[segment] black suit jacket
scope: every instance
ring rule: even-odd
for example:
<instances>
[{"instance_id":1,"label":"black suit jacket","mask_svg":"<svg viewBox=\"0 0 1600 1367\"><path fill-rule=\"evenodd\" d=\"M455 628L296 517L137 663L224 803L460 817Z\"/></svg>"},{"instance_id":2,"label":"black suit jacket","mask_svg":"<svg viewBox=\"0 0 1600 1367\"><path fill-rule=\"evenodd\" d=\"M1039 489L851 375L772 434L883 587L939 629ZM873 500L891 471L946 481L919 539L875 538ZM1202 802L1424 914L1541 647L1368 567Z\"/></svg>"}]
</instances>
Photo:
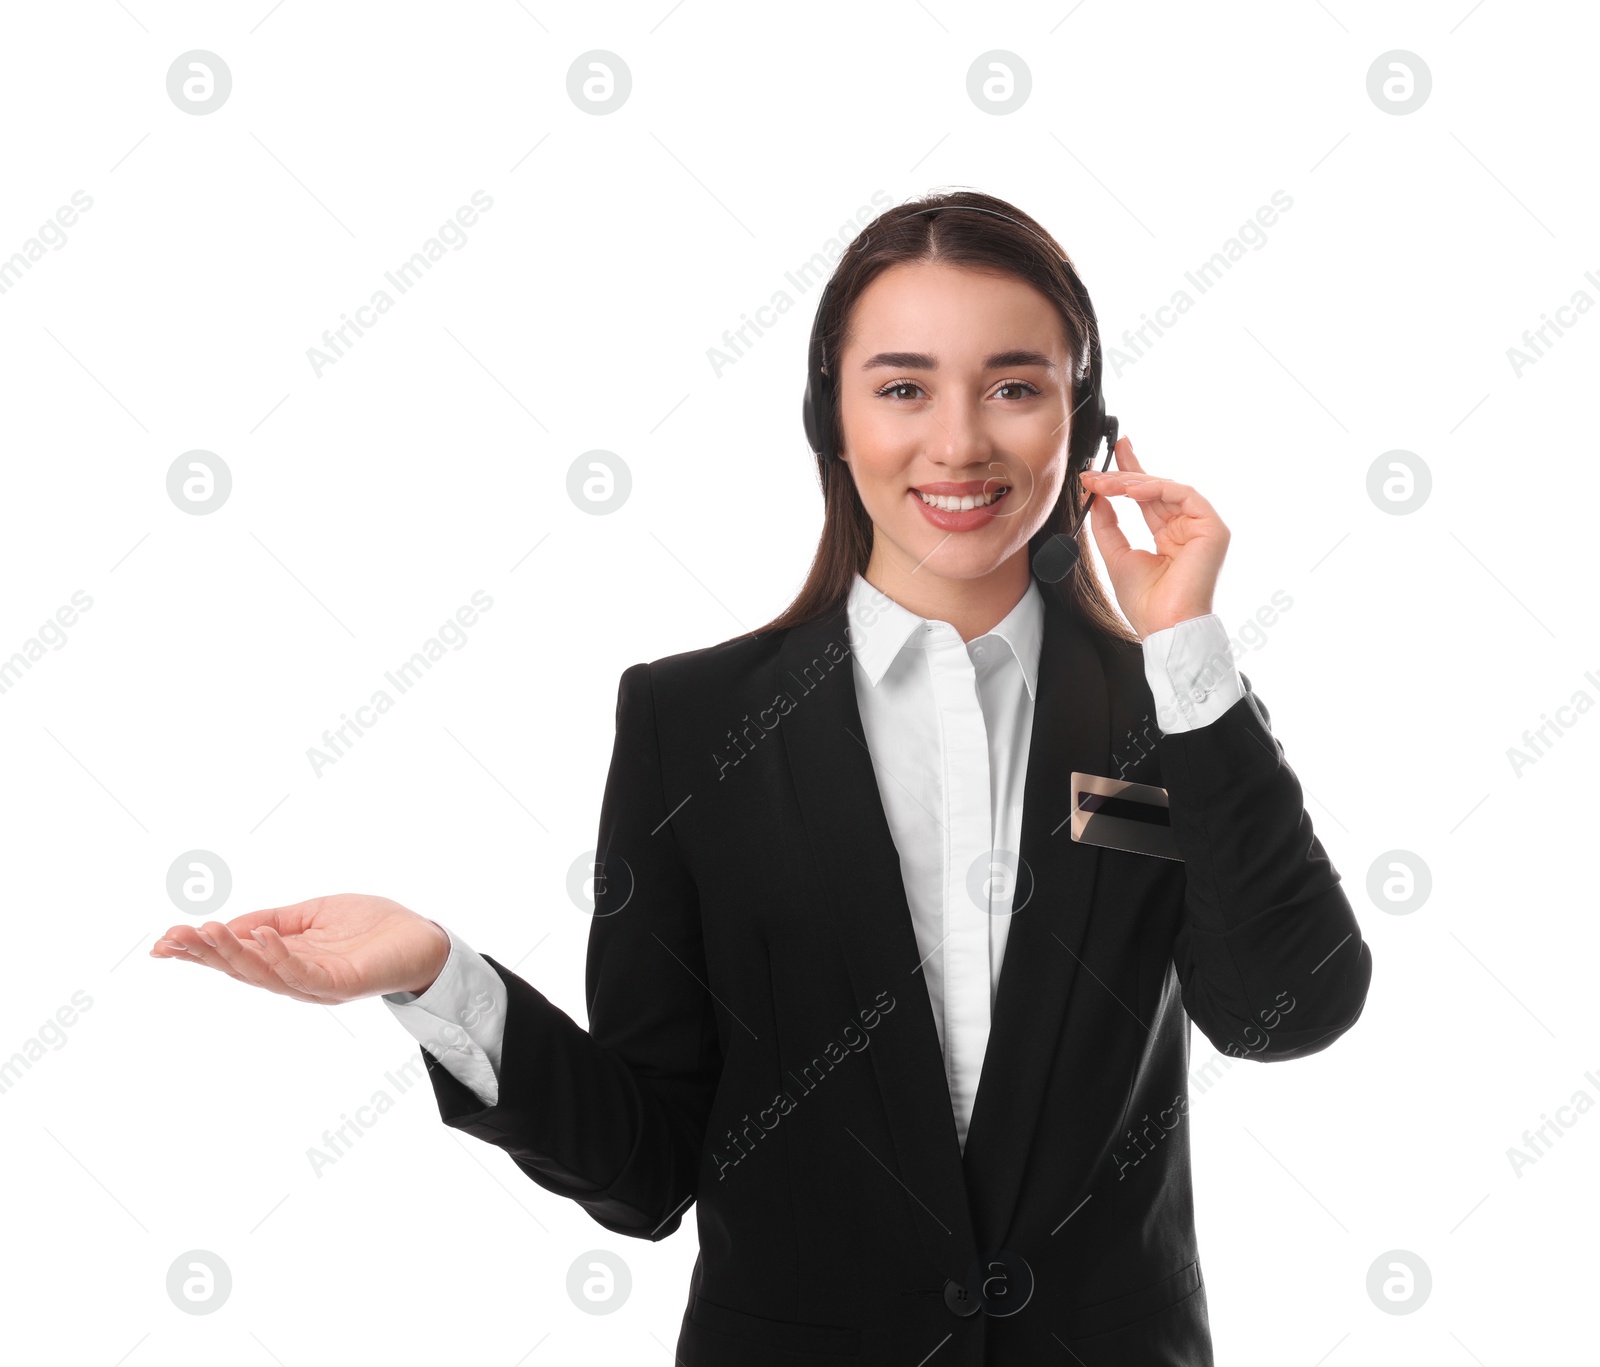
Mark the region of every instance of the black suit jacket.
<instances>
[{"instance_id":1,"label":"black suit jacket","mask_svg":"<svg viewBox=\"0 0 1600 1367\"><path fill-rule=\"evenodd\" d=\"M1187 1102L1190 1021L1220 1050L1260 1060L1286 1060L1325 1048L1361 1015L1371 956L1262 706L1250 692L1210 726L1184 733L1159 732L1139 645L1104 640L1047 594L1013 917L967 1143L961 1151L917 942L856 701L844 606L823 621L630 666L620 678L614 748L598 826L596 906L586 960L587 1031L490 955L509 992L498 1104L488 1108L423 1050L443 1122L505 1150L532 1181L579 1204L608 1231L659 1241L697 1205L700 1246L676 1353L685 1367L814 1367L842 1363L1001 1367L1059 1361L1136 1367L1213 1362L1193 1216ZM1166 787L1180 862L1072 841L1069 774L1074 770Z\"/></svg>"}]
</instances>

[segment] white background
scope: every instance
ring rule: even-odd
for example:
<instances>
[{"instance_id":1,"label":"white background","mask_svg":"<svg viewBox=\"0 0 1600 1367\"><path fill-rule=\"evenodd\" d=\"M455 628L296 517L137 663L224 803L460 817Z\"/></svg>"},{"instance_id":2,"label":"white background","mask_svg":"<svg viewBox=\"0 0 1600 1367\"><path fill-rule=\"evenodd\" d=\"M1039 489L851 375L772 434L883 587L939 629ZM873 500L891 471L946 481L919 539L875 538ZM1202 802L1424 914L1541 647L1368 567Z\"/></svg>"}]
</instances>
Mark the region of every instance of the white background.
<instances>
[{"instance_id":1,"label":"white background","mask_svg":"<svg viewBox=\"0 0 1600 1367\"><path fill-rule=\"evenodd\" d=\"M540 5L123 4L7 6L0 83L6 138L0 261L82 190L94 204L0 296L5 411L0 659L82 591L93 604L0 698L9 899L0 1061L21 1050L80 991L93 1003L0 1096L6 1175L6 1338L81 1364L385 1361L669 1362L695 1254L693 1216L664 1244L618 1238L519 1175L505 1155L443 1127L426 1083L402 1094L348 1155L316 1174L306 1152L418 1052L379 1001L317 1009L145 954L175 919L166 870L185 850L215 851L234 879L224 917L339 890L383 893L442 921L525 976L582 1024L586 917L567 895L568 871L591 851L623 668L728 638L777 614L801 582L820 528L820 499L797 415L814 297L785 280L870 202L966 185L1033 213L1073 254L1112 345L1281 190L1294 206L1156 345L1106 378L1110 403L1148 470L1196 485L1234 532L1216 607L1235 633L1280 590L1293 604L1243 657L1375 954L1366 1014L1330 1051L1280 1067L1236 1064L1191 1101L1197 1221L1219 1363L1524 1363L1590 1345L1597 1117L1586 1109L1520 1176L1507 1151L1578 1092L1600 1101L1589 783L1600 719L1585 712L1519 776L1507 752L1577 694L1600 697L1592 589L1594 313L1518 374L1506 353L1600 271L1591 82L1600 33L1590 6L1433 3L1076 4ZM480 588L494 605L412 692L319 777L308 750ZM306 354L479 189L494 201L446 258L319 377ZM234 1290L217 1314L180 1314L164 1291L168 1265L193 1248L225 1260ZM568 1268L597 1247L626 1259L634 1291L613 1315L585 1315L566 1295ZM191 48L222 56L234 88L217 112L195 117L168 98L167 68ZM1414 1314L1382 1314L1365 1290L1373 1260L1398 1248L1426 1261L1434 1289ZM1399 117L1368 98L1367 69L1391 48L1419 54L1434 77L1427 103ZM224 459L234 487L215 514L187 515L166 494L167 469L196 448ZM598 117L568 98L567 69L592 48L617 53L633 73L627 103ZM620 510L596 517L567 497L568 468L596 448L627 463L634 489ZM985 113L967 95L968 67L993 48L1026 62L1033 93L1014 114ZM1398 516L1368 496L1373 462L1399 449L1432 471L1428 501ZM1394 850L1431 875L1431 896L1401 916L1368 895L1368 871ZM719 377L708 351L781 288L796 304Z\"/></svg>"}]
</instances>

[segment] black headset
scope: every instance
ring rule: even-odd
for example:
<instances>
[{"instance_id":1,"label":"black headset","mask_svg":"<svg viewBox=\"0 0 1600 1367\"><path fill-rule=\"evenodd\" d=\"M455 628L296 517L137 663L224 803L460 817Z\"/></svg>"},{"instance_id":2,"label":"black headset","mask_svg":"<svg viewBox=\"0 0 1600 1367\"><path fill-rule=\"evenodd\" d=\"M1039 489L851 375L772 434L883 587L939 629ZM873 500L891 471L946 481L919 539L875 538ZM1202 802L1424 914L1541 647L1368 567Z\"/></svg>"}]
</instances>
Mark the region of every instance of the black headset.
<instances>
[{"instance_id":1,"label":"black headset","mask_svg":"<svg viewBox=\"0 0 1600 1367\"><path fill-rule=\"evenodd\" d=\"M1091 465L1102 438L1106 443L1106 458L1101 470L1108 468L1119 431L1118 419L1106 413L1102 379L1102 359L1097 319L1089 296L1070 260L1063 256L1055 256L1065 268L1071 289L1088 320L1088 371L1079 410L1087 410L1087 421L1074 423L1070 444L1078 450L1069 453L1069 478ZM825 494L836 465L843 464L833 447L834 417L833 388L823 356L823 328L831 276L817 306L808 351L808 375L803 399L802 418L808 442L816 458ZM1078 555L1077 534L1095 496L1091 493L1070 533L1056 533L1033 556L1033 571L1042 581L1055 582L1071 572ZM1023 228L1057 255L1057 248L1041 235L1009 215L982 206L954 203L921 209L908 216L962 210L993 214Z\"/></svg>"}]
</instances>

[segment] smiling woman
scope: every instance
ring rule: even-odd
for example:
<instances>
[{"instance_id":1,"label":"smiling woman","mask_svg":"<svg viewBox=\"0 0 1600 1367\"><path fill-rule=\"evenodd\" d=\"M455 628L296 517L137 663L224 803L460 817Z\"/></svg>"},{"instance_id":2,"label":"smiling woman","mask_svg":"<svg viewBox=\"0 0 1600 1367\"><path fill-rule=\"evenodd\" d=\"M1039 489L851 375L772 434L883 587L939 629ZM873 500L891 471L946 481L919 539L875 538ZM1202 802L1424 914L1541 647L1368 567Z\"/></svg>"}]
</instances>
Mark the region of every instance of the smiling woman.
<instances>
[{"instance_id":1,"label":"smiling woman","mask_svg":"<svg viewBox=\"0 0 1600 1367\"><path fill-rule=\"evenodd\" d=\"M988 629L1020 595L1050 543L1069 538L1080 548L1071 566L1043 589L1107 637L1136 639L1110 603L1088 559L1083 488L1067 472L1087 469L1102 439L1114 442L1115 422L1104 420L1099 333L1092 304L1069 258L1036 221L1002 199L966 190L891 208L851 243L828 285L814 323L805 418L824 493L825 523L809 576L789 608L757 631L789 628L838 606L858 575L922 616L952 590L971 607L948 619L966 636ZM853 477L832 478L845 465Z\"/></svg>"},{"instance_id":2,"label":"smiling woman","mask_svg":"<svg viewBox=\"0 0 1600 1367\"><path fill-rule=\"evenodd\" d=\"M1330 1046L1363 1012L1372 958L1264 709L1237 670L1211 600L1230 531L1197 489L1146 472L1103 408L1098 330L1086 290L1054 240L1006 202L966 191L887 209L850 244L819 303L809 355L804 419L825 497L816 559L795 602L760 630L623 670L592 870L584 1028L534 985L439 922L381 897L348 893L173 929L154 950L310 1003L379 996L418 1043L443 1123L503 1151L523 1175L618 1236L659 1241L694 1214L700 1246L673 1356L686 1367L900 1363L1000 1367L1070 1359L1142 1367L1209 1367L1213 1359L1194 1213L1186 1090L1190 1027L1255 1061L1295 1059ZM1137 504L1156 549L1130 548L1111 499ZM1114 770L1113 737L1148 736L1152 717L1161 734ZM1111 606L1088 553L1091 530L1126 620ZM1115 838L1110 818L1162 839ZM1104 441L1118 468L1089 469Z\"/></svg>"}]
</instances>

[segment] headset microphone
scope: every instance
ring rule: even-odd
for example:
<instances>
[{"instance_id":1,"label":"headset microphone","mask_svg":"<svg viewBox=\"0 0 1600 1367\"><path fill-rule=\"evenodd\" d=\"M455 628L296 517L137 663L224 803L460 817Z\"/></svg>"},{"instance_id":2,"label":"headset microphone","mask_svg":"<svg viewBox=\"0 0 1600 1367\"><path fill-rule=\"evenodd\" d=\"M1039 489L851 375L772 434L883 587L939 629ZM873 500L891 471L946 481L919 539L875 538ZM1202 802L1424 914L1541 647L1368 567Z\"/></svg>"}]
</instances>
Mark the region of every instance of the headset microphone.
<instances>
[{"instance_id":1,"label":"headset microphone","mask_svg":"<svg viewBox=\"0 0 1600 1367\"><path fill-rule=\"evenodd\" d=\"M1078 407L1089 411L1081 427L1076 421L1069 442L1069 479L1091 466L1101 439L1106 442L1106 459L1102 471L1109 467L1119 428L1117 418L1106 413L1102 384L1102 360L1096 316L1088 294L1069 259L1057 255L1066 272L1070 287L1089 322L1086 392ZM808 375L803 400L802 417L807 440L819 464L819 472L825 493L836 465L843 464L832 447L834 427L833 392L823 352L823 326L831 277L816 310L808 351ZM1054 533L1033 557L1033 571L1043 582L1056 582L1071 573L1079 554L1077 535L1094 499L1091 493L1070 533ZM1011 216L982 206L963 204L941 204L918 210L913 215L961 210L986 213L1006 219L1044 243L1054 255L1057 249L1038 233Z\"/></svg>"},{"instance_id":2,"label":"headset microphone","mask_svg":"<svg viewBox=\"0 0 1600 1367\"><path fill-rule=\"evenodd\" d=\"M1065 578L1074 568L1081 553L1077 537L1096 495L1092 491L1084 504L1080 516L1074 520L1071 533L1054 533L1033 556L1032 565L1035 574L1042 582L1053 583ZM1101 472L1108 468L1118 436L1119 426L1116 416L1107 416L1104 420L1103 432L1106 444L1106 457Z\"/></svg>"}]
</instances>

